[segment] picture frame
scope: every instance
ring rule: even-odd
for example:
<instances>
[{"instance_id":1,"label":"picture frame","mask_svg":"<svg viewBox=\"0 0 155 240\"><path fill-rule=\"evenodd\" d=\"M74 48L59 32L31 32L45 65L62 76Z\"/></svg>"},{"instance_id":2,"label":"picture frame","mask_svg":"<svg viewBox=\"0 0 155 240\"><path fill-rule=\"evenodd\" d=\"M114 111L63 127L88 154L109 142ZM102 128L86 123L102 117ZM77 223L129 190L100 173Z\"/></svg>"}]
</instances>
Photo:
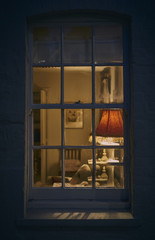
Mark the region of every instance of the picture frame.
<instances>
[{"instance_id":1,"label":"picture frame","mask_svg":"<svg viewBox=\"0 0 155 240\"><path fill-rule=\"evenodd\" d=\"M65 116L64 114L65 120L65 128L83 128L83 109L65 109Z\"/></svg>"}]
</instances>

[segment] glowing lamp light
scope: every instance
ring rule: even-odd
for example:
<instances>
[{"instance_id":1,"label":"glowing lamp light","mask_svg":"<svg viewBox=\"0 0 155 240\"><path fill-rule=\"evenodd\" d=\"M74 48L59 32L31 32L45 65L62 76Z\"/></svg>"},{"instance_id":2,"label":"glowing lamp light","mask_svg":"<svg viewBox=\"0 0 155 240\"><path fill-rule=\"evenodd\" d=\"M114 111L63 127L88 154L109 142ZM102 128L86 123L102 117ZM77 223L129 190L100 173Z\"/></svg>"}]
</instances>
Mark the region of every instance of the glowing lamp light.
<instances>
[{"instance_id":1,"label":"glowing lamp light","mask_svg":"<svg viewBox=\"0 0 155 240\"><path fill-rule=\"evenodd\" d=\"M104 110L102 114L102 116L99 124L97 128L96 129L96 134L97 136L108 137L123 137L123 122L122 115L120 110Z\"/></svg>"}]
</instances>

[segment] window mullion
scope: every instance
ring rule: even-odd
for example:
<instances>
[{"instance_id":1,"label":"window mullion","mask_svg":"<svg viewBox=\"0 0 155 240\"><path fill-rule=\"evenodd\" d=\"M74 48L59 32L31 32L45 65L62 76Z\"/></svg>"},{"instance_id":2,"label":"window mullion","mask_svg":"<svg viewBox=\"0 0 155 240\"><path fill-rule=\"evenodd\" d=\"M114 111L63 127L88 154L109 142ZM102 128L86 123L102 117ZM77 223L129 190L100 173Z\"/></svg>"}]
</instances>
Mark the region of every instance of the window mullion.
<instances>
[{"instance_id":1,"label":"window mullion","mask_svg":"<svg viewBox=\"0 0 155 240\"><path fill-rule=\"evenodd\" d=\"M63 149L76 149L74 148L79 149L92 149L92 145L88 146L82 145L64 145L63 144ZM46 146L38 145L40 146L36 145L32 145L32 149L61 149L62 147L62 146ZM105 148L108 149L112 149L110 148L117 149L121 149L123 148L124 150L124 145L119 146L111 145L109 146L105 145L99 146L95 145L97 146L94 145L95 149Z\"/></svg>"},{"instance_id":2,"label":"window mullion","mask_svg":"<svg viewBox=\"0 0 155 240\"><path fill-rule=\"evenodd\" d=\"M120 109L124 109L125 105L121 103L119 104L120 103L112 104L114 103L110 104L112 103L108 104L104 103L95 104L97 103L92 104L86 103L82 104L78 104L74 103L76 104L33 104L31 105L31 109L89 109L87 108L91 109L95 108L104 109L102 108L106 109L115 108ZM62 92L63 90L63 85L62 87ZM63 75L63 70L62 73Z\"/></svg>"},{"instance_id":3,"label":"window mullion","mask_svg":"<svg viewBox=\"0 0 155 240\"><path fill-rule=\"evenodd\" d=\"M62 186L64 189L65 183L65 161L64 158L65 160L64 156L65 156L64 150L65 152L64 147L64 109L62 109L61 112L61 154L62 168Z\"/></svg>"},{"instance_id":4,"label":"window mullion","mask_svg":"<svg viewBox=\"0 0 155 240\"><path fill-rule=\"evenodd\" d=\"M30 32L29 39L29 51L30 55L29 59L30 63L29 74L29 81L30 91L28 91L28 124L29 128L28 135L28 143L29 149L28 154L29 162L28 160L29 168L29 177L28 181L29 181L28 185L31 190L32 187L34 182L33 175L34 170L33 167L34 156L32 147L33 143L33 115L31 105L32 107L33 101L33 67L32 69L33 63L33 31L32 33L33 29L32 27Z\"/></svg>"},{"instance_id":5,"label":"window mullion","mask_svg":"<svg viewBox=\"0 0 155 240\"><path fill-rule=\"evenodd\" d=\"M96 165L96 161L95 157L96 153L94 152L96 152L95 145L95 109L92 109L92 134L93 138L92 136L93 141L92 145L93 143L93 169L92 180L92 184L95 189L95 179Z\"/></svg>"},{"instance_id":6,"label":"window mullion","mask_svg":"<svg viewBox=\"0 0 155 240\"><path fill-rule=\"evenodd\" d=\"M64 67L63 58L64 44L63 40L64 36L63 30L63 26L61 26L61 103L63 106L64 102Z\"/></svg>"},{"instance_id":7,"label":"window mullion","mask_svg":"<svg viewBox=\"0 0 155 240\"><path fill-rule=\"evenodd\" d=\"M92 26L92 103L95 104L95 72L94 57L94 26Z\"/></svg>"},{"instance_id":8,"label":"window mullion","mask_svg":"<svg viewBox=\"0 0 155 240\"><path fill-rule=\"evenodd\" d=\"M92 109L92 127L93 143L93 164L92 181L92 185L94 189L95 187L95 176L96 168L95 149L95 109ZM92 26L92 103L95 107L95 73L94 56L94 26Z\"/></svg>"},{"instance_id":9,"label":"window mullion","mask_svg":"<svg viewBox=\"0 0 155 240\"><path fill-rule=\"evenodd\" d=\"M126 64L124 63L125 64L114 62L116 63L107 62L103 62L105 63L95 63L96 66L122 66ZM40 63L36 64L34 64L31 66L36 67L54 67L52 66L56 67L60 67L62 65L60 64L56 64L58 63L54 64ZM77 66L81 66L79 67L84 66L89 66L87 65L91 66L94 64L90 63L89 64L83 63L66 63L63 65L67 67L70 66L68 67L74 66L72 67Z\"/></svg>"},{"instance_id":10,"label":"window mullion","mask_svg":"<svg viewBox=\"0 0 155 240\"><path fill-rule=\"evenodd\" d=\"M29 49L30 47L29 51L30 55L29 59L30 63L29 73L30 77L29 76L30 81L29 85L30 84L29 99L29 104L31 104L32 106L33 102L33 31L32 33L33 29L31 28L29 39L30 44L29 45Z\"/></svg>"},{"instance_id":11,"label":"window mullion","mask_svg":"<svg viewBox=\"0 0 155 240\"><path fill-rule=\"evenodd\" d=\"M64 142L64 108L62 108L61 111L61 153L62 169L62 188L66 187L65 186L65 160L64 155L65 157ZM63 24L61 27L61 104L63 107L64 101L64 66L63 57L64 47L64 43L63 38L64 40Z\"/></svg>"},{"instance_id":12,"label":"window mullion","mask_svg":"<svg viewBox=\"0 0 155 240\"><path fill-rule=\"evenodd\" d=\"M28 115L28 121L29 127L28 138L29 152L28 150L29 160L29 167L30 165L29 169L30 173L29 171L29 187L31 190L31 186L32 187L34 183L33 174L34 170L33 167L34 157L32 145L33 145L33 138L34 140L33 133L33 115L32 110Z\"/></svg>"}]
</instances>

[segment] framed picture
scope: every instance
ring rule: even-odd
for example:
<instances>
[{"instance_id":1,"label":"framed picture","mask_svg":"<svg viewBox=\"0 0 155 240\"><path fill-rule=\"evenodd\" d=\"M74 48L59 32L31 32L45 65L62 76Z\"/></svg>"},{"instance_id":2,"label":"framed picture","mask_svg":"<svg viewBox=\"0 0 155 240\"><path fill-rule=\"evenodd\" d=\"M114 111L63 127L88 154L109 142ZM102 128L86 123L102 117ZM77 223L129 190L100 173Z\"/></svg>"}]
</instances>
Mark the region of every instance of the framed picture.
<instances>
[{"instance_id":1,"label":"framed picture","mask_svg":"<svg viewBox=\"0 0 155 240\"><path fill-rule=\"evenodd\" d=\"M81 109L65 109L65 128L83 128L83 110Z\"/></svg>"}]
</instances>

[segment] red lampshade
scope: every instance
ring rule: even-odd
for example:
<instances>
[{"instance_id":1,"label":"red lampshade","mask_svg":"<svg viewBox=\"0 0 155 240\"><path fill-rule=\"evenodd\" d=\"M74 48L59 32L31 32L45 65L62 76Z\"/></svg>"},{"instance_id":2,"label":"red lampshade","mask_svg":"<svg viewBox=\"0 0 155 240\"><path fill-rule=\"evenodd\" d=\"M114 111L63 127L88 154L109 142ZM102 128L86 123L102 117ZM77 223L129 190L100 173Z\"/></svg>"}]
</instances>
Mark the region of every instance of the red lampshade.
<instances>
[{"instance_id":1,"label":"red lampshade","mask_svg":"<svg viewBox=\"0 0 155 240\"><path fill-rule=\"evenodd\" d=\"M106 137L122 137L123 135L123 121L122 117L121 112L120 110L104 110L102 114L102 116L99 124L97 128L96 129L96 135Z\"/></svg>"}]
</instances>

